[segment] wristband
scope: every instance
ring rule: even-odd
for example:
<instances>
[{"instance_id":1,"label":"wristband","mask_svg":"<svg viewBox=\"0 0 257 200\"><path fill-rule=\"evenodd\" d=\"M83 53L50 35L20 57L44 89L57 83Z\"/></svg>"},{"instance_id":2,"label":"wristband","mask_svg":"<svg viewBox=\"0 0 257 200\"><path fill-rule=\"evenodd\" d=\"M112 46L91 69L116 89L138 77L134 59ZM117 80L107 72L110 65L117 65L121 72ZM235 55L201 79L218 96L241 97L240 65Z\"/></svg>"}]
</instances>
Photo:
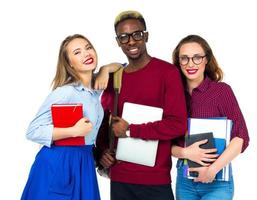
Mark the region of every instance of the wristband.
<instances>
[{"instance_id":1,"label":"wristband","mask_svg":"<svg viewBox=\"0 0 257 200\"><path fill-rule=\"evenodd\" d=\"M129 137L130 137L130 130L127 130L126 132L126 136Z\"/></svg>"}]
</instances>

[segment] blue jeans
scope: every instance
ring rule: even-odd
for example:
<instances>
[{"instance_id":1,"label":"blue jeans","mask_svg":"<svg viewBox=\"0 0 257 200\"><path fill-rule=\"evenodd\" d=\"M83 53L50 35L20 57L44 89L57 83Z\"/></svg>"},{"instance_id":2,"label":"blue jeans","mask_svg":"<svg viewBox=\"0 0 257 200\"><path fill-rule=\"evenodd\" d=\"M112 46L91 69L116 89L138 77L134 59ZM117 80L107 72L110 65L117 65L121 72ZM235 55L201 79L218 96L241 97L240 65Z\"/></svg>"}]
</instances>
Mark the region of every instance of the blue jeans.
<instances>
[{"instance_id":1,"label":"blue jeans","mask_svg":"<svg viewBox=\"0 0 257 200\"><path fill-rule=\"evenodd\" d=\"M205 183L195 182L191 179L186 178L183 174L184 172L184 168L183 164L177 166L177 170L176 191L176 199L179 200L232 200L233 198L234 192L234 188L233 177L230 178L230 181L214 181L211 183Z\"/></svg>"}]
</instances>

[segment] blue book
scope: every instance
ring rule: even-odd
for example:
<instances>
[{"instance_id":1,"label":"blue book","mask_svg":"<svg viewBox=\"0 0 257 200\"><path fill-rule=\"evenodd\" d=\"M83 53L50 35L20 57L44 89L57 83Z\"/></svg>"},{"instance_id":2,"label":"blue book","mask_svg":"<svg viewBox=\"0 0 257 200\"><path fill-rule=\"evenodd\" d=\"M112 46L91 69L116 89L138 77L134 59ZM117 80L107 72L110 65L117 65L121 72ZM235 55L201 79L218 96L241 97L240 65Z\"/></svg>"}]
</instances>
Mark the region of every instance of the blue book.
<instances>
[{"instance_id":1,"label":"blue book","mask_svg":"<svg viewBox=\"0 0 257 200\"><path fill-rule=\"evenodd\" d=\"M228 145L230 141L231 132L232 126L232 121L224 117L220 117L222 118L189 118L188 121L188 134L191 135L197 134L205 132L212 132L213 134L215 147L217 150L217 154L222 154L225 149ZM228 163L228 165L218 172L215 179L217 180L228 181L230 176L231 171L229 165ZM187 173L189 178L193 178L195 177L191 177L189 173Z\"/></svg>"}]
</instances>

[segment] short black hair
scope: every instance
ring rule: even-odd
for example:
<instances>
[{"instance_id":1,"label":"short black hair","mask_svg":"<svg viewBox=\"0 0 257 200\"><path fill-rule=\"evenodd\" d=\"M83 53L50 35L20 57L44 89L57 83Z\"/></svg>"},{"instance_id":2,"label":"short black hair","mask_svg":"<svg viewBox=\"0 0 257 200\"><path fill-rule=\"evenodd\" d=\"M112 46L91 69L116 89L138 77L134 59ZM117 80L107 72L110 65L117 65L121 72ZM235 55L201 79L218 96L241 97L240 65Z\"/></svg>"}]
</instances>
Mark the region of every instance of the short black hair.
<instances>
[{"instance_id":1,"label":"short black hair","mask_svg":"<svg viewBox=\"0 0 257 200\"><path fill-rule=\"evenodd\" d=\"M131 10L127 10L129 11L124 11L119 14L115 19L114 26L116 32L118 24L126 20L131 19L135 19L141 22L144 27L144 30L146 30L146 24L144 18L141 13L140 13L137 11Z\"/></svg>"}]
</instances>

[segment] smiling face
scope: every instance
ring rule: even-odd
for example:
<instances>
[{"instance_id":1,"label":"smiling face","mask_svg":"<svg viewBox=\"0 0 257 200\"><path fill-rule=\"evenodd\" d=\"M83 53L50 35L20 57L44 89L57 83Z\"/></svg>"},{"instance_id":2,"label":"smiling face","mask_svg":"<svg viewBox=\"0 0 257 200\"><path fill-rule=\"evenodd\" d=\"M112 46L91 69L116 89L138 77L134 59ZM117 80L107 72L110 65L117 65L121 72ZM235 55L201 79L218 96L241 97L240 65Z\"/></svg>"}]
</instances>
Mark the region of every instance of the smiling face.
<instances>
[{"instance_id":1,"label":"smiling face","mask_svg":"<svg viewBox=\"0 0 257 200\"><path fill-rule=\"evenodd\" d=\"M187 81L191 81L196 82L200 84L203 81L204 77L204 73L207 62L206 55L203 49L199 44L195 42L190 42L192 43L186 43L182 45L179 51L179 60L181 69L187 80ZM185 61L188 60L188 63Z\"/></svg>"},{"instance_id":2,"label":"smiling face","mask_svg":"<svg viewBox=\"0 0 257 200\"><path fill-rule=\"evenodd\" d=\"M87 72L86 73L90 72L90 73L96 68L97 64L97 56L96 52L91 44L86 40L82 38L76 38L69 42L69 43L67 46L67 53L71 67L78 73L78 74Z\"/></svg>"},{"instance_id":3,"label":"smiling face","mask_svg":"<svg viewBox=\"0 0 257 200\"><path fill-rule=\"evenodd\" d=\"M146 44L148 36L148 32L143 32L145 28L144 27L142 23L138 20L134 19L128 19L119 23L116 30L117 38L118 45L122 48L122 50L127 57L132 60L136 60L147 54L146 48ZM129 35L129 39L127 43L124 44L119 41L119 37L126 34ZM132 38L140 31L142 31L142 39L140 40L136 37Z\"/></svg>"}]
</instances>

